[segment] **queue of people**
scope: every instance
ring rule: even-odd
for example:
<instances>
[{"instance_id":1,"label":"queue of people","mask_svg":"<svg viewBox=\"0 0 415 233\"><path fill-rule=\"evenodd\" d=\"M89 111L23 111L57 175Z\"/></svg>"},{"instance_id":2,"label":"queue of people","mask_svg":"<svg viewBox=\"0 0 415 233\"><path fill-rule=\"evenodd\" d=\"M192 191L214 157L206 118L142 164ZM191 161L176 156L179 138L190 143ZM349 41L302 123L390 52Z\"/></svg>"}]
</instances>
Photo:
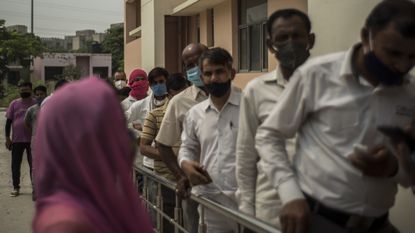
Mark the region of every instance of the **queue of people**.
<instances>
[{"instance_id":1,"label":"queue of people","mask_svg":"<svg viewBox=\"0 0 415 233\"><path fill-rule=\"evenodd\" d=\"M32 112L39 111L34 144L34 173L37 210L33 225L36 232L151 232L151 220L155 221L155 213L150 211L150 219L144 214L131 177L134 161L164 178L176 182L176 191L162 188L163 208L167 215L173 217L176 194L182 198L184 228L189 232L197 232L202 215L207 226L207 232L238 232L238 224L207 208L200 216L201 210L197 203L188 198L191 193L210 199L226 207L257 218L272 225L285 233L355 233L376 233L399 232L389 221L389 210L393 207L398 184L407 187L415 187L415 140L413 123L415 118L415 78L408 73L415 65L415 3L407 0L384 0L370 12L361 31L361 40L347 51L309 59L315 41L311 21L305 13L295 9L282 9L271 14L266 24L268 49L274 55L278 65L274 70L253 80L242 90L232 84L236 73L231 54L223 48L208 48L201 44L190 43L183 51L182 58L186 73L171 73L163 67L156 67L148 73L142 69L134 69L127 80L125 73L117 72L112 88L96 77L66 85L49 98L48 103L42 106L44 88L35 89L37 100L31 99L31 85L24 83L20 86L21 98L11 104L6 115L6 146L12 150L13 189L12 196L18 196L21 157L25 148L30 156L30 134L22 125L24 114L28 108L26 124L30 130L36 117ZM157 184L148 182L149 201L155 202ZM168 221L164 221L163 232L174 232L174 228ZM13 124L13 139L10 138L10 129Z\"/></svg>"}]
</instances>

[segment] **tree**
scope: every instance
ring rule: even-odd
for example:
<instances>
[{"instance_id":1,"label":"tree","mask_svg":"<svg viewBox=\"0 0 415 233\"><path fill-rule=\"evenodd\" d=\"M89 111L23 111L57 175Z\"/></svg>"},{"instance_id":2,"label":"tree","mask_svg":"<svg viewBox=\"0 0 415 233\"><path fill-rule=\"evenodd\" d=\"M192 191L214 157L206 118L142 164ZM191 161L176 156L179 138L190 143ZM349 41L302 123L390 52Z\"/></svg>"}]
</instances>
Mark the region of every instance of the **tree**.
<instances>
[{"instance_id":1,"label":"tree","mask_svg":"<svg viewBox=\"0 0 415 233\"><path fill-rule=\"evenodd\" d=\"M123 70L124 64L124 31L123 27L115 27L107 30L107 34L103 42L102 43L102 49L104 53L111 53L112 55L112 73L119 70Z\"/></svg>"},{"instance_id":2,"label":"tree","mask_svg":"<svg viewBox=\"0 0 415 233\"><path fill-rule=\"evenodd\" d=\"M5 20L0 20L0 75L2 79L8 73L7 64L13 63L22 65L25 69L29 69L30 65L31 58L41 56L44 51L44 47L41 42L40 38L30 33L22 34L15 32L9 32L5 26Z\"/></svg>"},{"instance_id":3,"label":"tree","mask_svg":"<svg viewBox=\"0 0 415 233\"><path fill-rule=\"evenodd\" d=\"M65 79L69 81L78 80L80 79L82 75L82 71L77 67L73 65L68 65L63 69L63 73L62 74L57 76L56 78L59 79Z\"/></svg>"}]
</instances>

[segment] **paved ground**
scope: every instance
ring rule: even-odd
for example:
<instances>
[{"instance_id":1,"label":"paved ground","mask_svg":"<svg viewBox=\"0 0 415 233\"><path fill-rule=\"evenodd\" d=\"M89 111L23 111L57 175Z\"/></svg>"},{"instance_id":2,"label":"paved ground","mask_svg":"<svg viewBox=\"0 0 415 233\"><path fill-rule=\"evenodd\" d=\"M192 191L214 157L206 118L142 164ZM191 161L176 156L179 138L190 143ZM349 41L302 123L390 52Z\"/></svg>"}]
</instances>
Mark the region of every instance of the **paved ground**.
<instances>
[{"instance_id":1,"label":"paved ground","mask_svg":"<svg viewBox=\"0 0 415 233\"><path fill-rule=\"evenodd\" d=\"M11 189L12 191L11 172L11 155L10 151L6 150L4 144L5 140L4 136L5 114L4 109L0 109L0 233L27 233L31 232L31 223L34 212L34 202L32 201L31 194L32 190L30 182L29 169L27 162L26 155L25 156L22 165L21 190L21 195L17 197L9 197Z\"/></svg>"}]
</instances>

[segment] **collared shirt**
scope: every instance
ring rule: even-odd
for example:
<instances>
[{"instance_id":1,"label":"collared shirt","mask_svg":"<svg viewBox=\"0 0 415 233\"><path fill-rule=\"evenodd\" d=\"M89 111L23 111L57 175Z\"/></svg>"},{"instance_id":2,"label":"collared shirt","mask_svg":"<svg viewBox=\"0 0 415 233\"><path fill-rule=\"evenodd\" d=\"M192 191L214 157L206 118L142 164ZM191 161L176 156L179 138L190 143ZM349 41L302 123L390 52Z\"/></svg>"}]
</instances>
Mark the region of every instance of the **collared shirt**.
<instances>
[{"instance_id":1,"label":"collared shirt","mask_svg":"<svg viewBox=\"0 0 415 233\"><path fill-rule=\"evenodd\" d=\"M158 134L157 133L156 141L167 146L171 146L172 147L178 143L180 143L180 138L182 131L182 126L184 119L185 115L192 106L203 101L207 99L206 93L199 88L195 86L190 86L180 93L175 96L170 102L168 106L164 117Z\"/></svg>"},{"instance_id":2,"label":"collared shirt","mask_svg":"<svg viewBox=\"0 0 415 233\"><path fill-rule=\"evenodd\" d=\"M205 185L201 185L194 187L192 191L197 195L217 193L222 193L230 197L235 201L235 192L237 187L235 173L235 157L236 143L239 121L239 109L241 94L240 90L233 87L230 95L226 103L220 111L215 107L210 98L196 105L190 109L186 115L185 120L183 125L182 142L179 152L178 162L180 166L182 161L187 160L197 161L206 169L212 179L212 183Z\"/></svg>"},{"instance_id":3,"label":"collared shirt","mask_svg":"<svg viewBox=\"0 0 415 233\"><path fill-rule=\"evenodd\" d=\"M261 165L269 178L273 186L278 189L283 204L298 198L304 198L302 191L329 207L349 213L372 217L384 214L393 206L397 188L398 177L388 178L374 178L363 175L361 171L353 166L348 159L349 155L353 153L355 145L361 144L370 147L387 142L387 138L380 133L376 128L381 125L394 126L404 126L410 122L415 113L415 104L414 79L408 76L404 85L392 87L372 86L362 78L356 78L352 71L352 56L356 48L352 47L349 51L319 57L308 61L295 72L285 90L281 96L277 105L265 121L258 129L256 137L256 147L261 158ZM292 167L284 149L284 139L292 137L298 132L296 152Z\"/></svg>"},{"instance_id":4,"label":"collared shirt","mask_svg":"<svg viewBox=\"0 0 415 233\"><path fill-rule=\"evenodd\" d=\"M140 133L142 132L137 130L132 127L132 124L138 124L143 125L144 123L145 117L147 116L148 112L152 110L156 107L157 107L154 103L155 100L154 95L151 94L145 98L137 101L133 103L130 107L125 113L127 121L128 125L129 123L129 128L134 129L134 133L135 131L139 137ZM154 169L154 160L148 157L144 156L143 159L143 165L150 168ZM167 99L165 99L160 106L162 106Z\"/></svg>"},{"instance_id":5,"label":"collared shirt","mask_svg":"<svg viewBox=\"0 0 415 233\"><path fill-rule=\"evenodd\" d=\"M265 208L271 208L280 205L278 193L271 185L258 163L260 158L255 148L255 135L258 127L264 121L275 106L287 82L283 77L282 72L278 69L261 76L248 83L244 90L241 102L241 107L239 121L239 129L236 152L237 159L236 174L238 185L237 195L239 204L239 209L243 212L255 216L255 212ZM287 140L287 148L292 157L294 149L294 144L293 140ZM259 209L254 209L258 205Z\"/></svg>"}]
</instances>

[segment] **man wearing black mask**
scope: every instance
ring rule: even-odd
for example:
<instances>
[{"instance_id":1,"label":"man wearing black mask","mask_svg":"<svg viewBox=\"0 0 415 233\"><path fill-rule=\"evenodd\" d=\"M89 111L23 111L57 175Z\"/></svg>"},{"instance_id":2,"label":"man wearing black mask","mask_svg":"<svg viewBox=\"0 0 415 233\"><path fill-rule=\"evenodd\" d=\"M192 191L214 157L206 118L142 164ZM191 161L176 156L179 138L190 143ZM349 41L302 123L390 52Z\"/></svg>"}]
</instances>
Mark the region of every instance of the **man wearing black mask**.
<instances>
[{"instance_id":1,"label":"man wearing black mask","mask_svg":"<svg viewBox=\"0 0 415 233\"><path fill-rule=\"evenodd\" d=\"M311 23L309 17L304 13L296 9L283 9L275 12L270 16L267 22L267 30L268 34L267 43L269 51L274 55L279 64L274 71L261 76L253 80L245 87L241 103L240 119L239 120L240 126L238 136L237 151L237 162L236 173L238 185L237 195L239 204L239 210L246 214L254 216L279 228L279 214L281 207L280 199L276 190L272 187L263 170L258 166L260 158L255 148L255 133L260 124L264 121L275 106L280 96L288 82L290 77L296 69L306 61L310 55L309 50L314 46L314 35L311 31ZM286 140L286 148L291 157L294 150L294 140Z\"/></svg>"},{"instance_id":2,"label":"man wearing black mask","mask_svg":"<svg viewBox=\"0 0 415 233\"><path fill-rule=\"evenodd\" d=\"M378 130L387 127L404 127L411 122L415 113L415 78L408 73L415 66L415 3L407 0L383 0L370 13L361 32L361 43L354 45L346 52L331 54L310 60L298 69L292 76L277 105L256 132L256 148L261 158L261 166L274 187L279 193L282 203L280 218L283 233L304 233L308 232L331 233L355 232L364 233L397 232L388 220L388 211L394 204L398 184L409 185L408 175L399 167L395 152L386 143L388 139ZM288 159L284 146L287 138L293 137L297 133L296 155L292 165Z\"/></svg>"},{"instance_id":3,"label":"man wearing black mask","mask_svg":"<svg viewBox=\"0 0 415 233\"><path fill-rule=\"evenodd\" d=\"M21 98L15 100L11 102L7 110L6 115L7 120L5 125L6 145L7 149L11 150L12 154L12 171L13 189L10 196L15 197L19 195L20 191L20 176L21 164L23 156L24 150L26 150L28 163L30 168L30 174L32 174L32 168L31 143L31 135L28 129L27 130L24 123L24 119L27 109L31 106L36 104L36 100L32 98L32 83L28 82L24 82L19 85L19 89ZM12 132L12 138L10 138L11 130Z\"/></svg>"},{"instance_id":4,"label":"man wearing black mask","mask_svg":"<svg viewBox=\"0 0 415 233\"><path fill-rule=\"evenodd\" d=\"M201 77L205 87L210 95L208 99L192 107L186 114L183 124L182 143L179 152L178 162L181 167L188 177L193 186L192 192L213 200L228 208L237 210L237 203L235 197L236 186L235 171L235 158L236 140L238 129L238 121L241 92L238 88L232 87L231 82L235 75L235 71L232 67L232 57L227 51L221 48L213 48L204 52L200 57ZM236 223L209 209L204 209L204 219L207 225L207 232L236 232L237 227Z\"/></svg>"}]
</instances>

